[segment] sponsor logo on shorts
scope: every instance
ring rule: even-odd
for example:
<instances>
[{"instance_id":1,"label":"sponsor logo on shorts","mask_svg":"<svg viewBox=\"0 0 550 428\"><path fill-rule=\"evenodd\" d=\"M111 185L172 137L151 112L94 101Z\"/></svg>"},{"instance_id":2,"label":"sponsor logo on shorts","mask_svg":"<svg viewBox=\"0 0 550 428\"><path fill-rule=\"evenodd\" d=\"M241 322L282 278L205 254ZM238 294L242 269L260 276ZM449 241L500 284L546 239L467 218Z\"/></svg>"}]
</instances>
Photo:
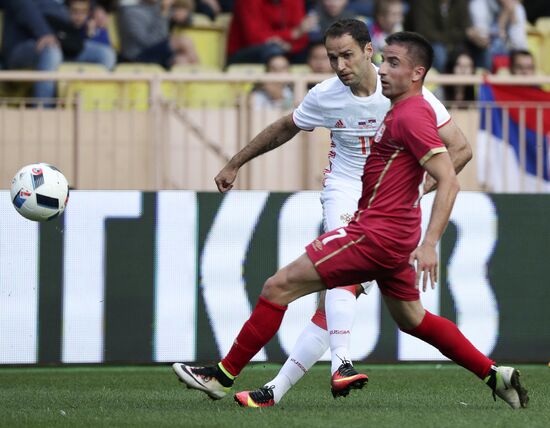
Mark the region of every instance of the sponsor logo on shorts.
<instances>
[{"instance_id":1,"label":"sponsor logo on shorts","mask_svg":"<svg viewBox=\"0 0 550 428\"><path fill-rule=\"evenodd\" d=\"M322 242L318 239L317 239L312 242L312 246L315 250L320 251L323 249L323 246Z\"/></svg>"},{"instance_id":2,"label":"sponsor logo on shorts","mask_svg":"<svg viewBox=\"0 0 550 428\"><path fill-rule=\"evenodd\" d=\"M335 334L336 335L350 334L350 330L331 330L329 334L331 335Z\"/></svg>"}]
</instances>

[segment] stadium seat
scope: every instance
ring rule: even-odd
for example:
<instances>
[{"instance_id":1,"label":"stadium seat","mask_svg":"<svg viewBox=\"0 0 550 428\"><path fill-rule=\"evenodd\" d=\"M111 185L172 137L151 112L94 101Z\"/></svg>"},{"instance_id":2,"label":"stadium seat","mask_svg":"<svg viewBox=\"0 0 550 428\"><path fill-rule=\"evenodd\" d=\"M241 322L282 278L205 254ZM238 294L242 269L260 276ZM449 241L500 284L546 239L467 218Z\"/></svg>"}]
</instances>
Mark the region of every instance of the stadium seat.
<instances>
[{"instance_id":1,"label":"stadium seat","mask_svg":"<svg viewBox=\"0 0 550 428\"><path fill-rule=\"evenodd\" d=\"M132 110L144 111L149 109L149 99L150 95L149 86L149 82L144 80L139 80L139 75L146 73L155 73L162 74L166 72L159 64L133 63L123 63L116 66L114 73L130 73L136 76L135 81L121 83L121 100L122 108ZM161 86L161 95L170 95L173 91L173 85L168 82L163 82Z\"/></svg>"},{"instance_id":2,"label":"stadium seat","mask_svg":"<svg viewBox=\"0 0 550 428\"><path fill-rule=\"evenodd\" d=\"M243 85L220 82L186 82L184 83L176 83L174 91L175 96L174 100L179 107L192 108L221 108L233 106L239 94L243 89ZM214 68L201 66L176 66L172 68L171 73L195 73L214 72L219 71Z\"/></svg>"},{"instance_id":3,"label":"stadium seat","mask_svg":"<svg viewBox=\"0 0 550 428\"><path fill-rule=\"evenodd\" d=\"M115 109L120 95L120 85L115 82L103 81L59 81L57 89L58 97L70 102L74 101L77 94L80 95L84 110L89 111L99 110L102 111L111 111ZM88 75L92 74L109 74L108 70L103 66L99 64L81 63L72 63L68 62L60 65L58 72L75 72Z\"/></svg>"},{"instance_id":4,"label":"stadium seat","mask_svg":"<svg viewBox=\"0 0 550 428\"><path fill-rule=\"evenodd\" d=\"M541 46L539 59L540 63L538 65L539 70L544 74L550 75L550 57L548 54L550 51L550 33L546 33L543 38Z\"/></svg>"},{"instance_id":5,"label":"stadium seat","mask_svg":"<svg viewBox=\"0 0 550 428\"><path fill-rule=\"evenodd\" d=\"M265 73L265 66L262 64L246 63L241 64L232 64L227 67L226 72L229 73L236 73L245 74L249 76L254 74L261 75ZM243 83L239 85L239 89L244 92L247 93L253 89L254 85L253 83Z\"/></svg>"},{"instance_id":6,"label":"stadium seat","mask_svg":"<svg viewBox=\"0 0 550 428\"><path fill-rule=\"evenodd\" d=\"M213 26L208 27L189 27L181 29L175 29L174 31L183 33L192 40L199 58L201 65L208 67L213 67L219 70L223 68L225 61L225 53L226 33L224 29Z\"/></svg>"},{"instance_id":7,"label":"stadium seat","mask_svg":"<svg viewBox=\"0 0 550 428\"><path fill-rule=\"evenodd\" d=\"M547 35L550 34L550 17L545 16L547 17L540 17L536 20L535 24L535 28L542 33Z\"/></svg>"},{"instance_id":8,"label":"stadium seat","mask_svg":"<svg viewBox=\"0 0 550 428\"><path fill-rule=\"evenodd\" d=\"M228 31L231 21L232 17L232 13L222 13L217 15L214 21L214 25L224 29Z\"/></svg>"},{"instance_id":9,"label":"stadium seat","mask_svg":"<svg viewBox=\"0 0 550 428\"><path fill-rule=\"evenodd\" d=\"M193 13L192 18L192 27L209 27L213 25L213 22L208 15L200 13Z\"/></svg>"},{"instance_id":10,"label":"stadium seat","mask_svg":"<svg viewBox=\"0 0 550 428\"><path fill-rule=\"evenodd\" d=\"M544 41L545 36L534 27L527 32L527 40L528 48L529 52L533 55L537 69L541 69L543 60L542 55L542 48Z\"/></svg>"},{"instance_id":11,"label":"stadium seat","mask_svg":"<svg viewBox=\"0 0 550 428\"><path fill-rule=\"evenodd\" d=\"M108 15L108 27L107 29L111 45L116 52L119 53L121 48L120 39L117 22L116 14L112 13Z\"/></svg>"}]
</instances>

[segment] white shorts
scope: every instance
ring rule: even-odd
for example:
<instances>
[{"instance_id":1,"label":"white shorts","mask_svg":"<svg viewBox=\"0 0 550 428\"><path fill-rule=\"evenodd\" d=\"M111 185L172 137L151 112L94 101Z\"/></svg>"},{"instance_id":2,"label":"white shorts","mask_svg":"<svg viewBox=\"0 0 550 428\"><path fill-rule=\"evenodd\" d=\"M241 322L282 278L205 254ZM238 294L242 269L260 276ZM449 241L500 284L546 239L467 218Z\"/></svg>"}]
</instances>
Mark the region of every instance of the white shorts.
<instances>
[{"instance_id":1,"label":"white shorts","mask_svg":"<svg viewBox=\"0 0 550 428\"><path fill-rule=\"evenodd\" d=\"M322 191L320 198L323 209L323 223L324 231L327 232L347 225L351 220L357 210L358 202L361 195L362 185L362 181L352 182L332 180ZM363 293L367 295L376 282L372 281L361 284L363 288Z\"/></svg>"}]
</instances>

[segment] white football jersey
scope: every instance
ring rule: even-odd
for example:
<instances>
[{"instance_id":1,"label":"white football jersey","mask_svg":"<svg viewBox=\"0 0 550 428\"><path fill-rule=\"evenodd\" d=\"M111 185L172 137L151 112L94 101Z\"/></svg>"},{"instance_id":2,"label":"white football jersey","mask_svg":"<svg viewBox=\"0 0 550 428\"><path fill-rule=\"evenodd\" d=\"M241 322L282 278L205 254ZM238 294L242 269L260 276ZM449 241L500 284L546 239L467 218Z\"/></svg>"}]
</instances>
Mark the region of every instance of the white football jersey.
<instances>
[{"instance_id":1,"label":"white football jersey","mask_svg":"<svg viewBox=\"0 0 550 428\"><path fill-rule=\"evenodd\" d=\"M390 100L383 95L379 75L375 93L367 97L358 97L336 77L325 80L314 87L309 91L302 102L296 109L293 114L294 123L301 129L310 131L317 127L324 127L331 130L331 150L329 154L329 164L325 171L324 186L330 186L332 181L337 181L340 186L343 179L349 185L361 188L361 179L366 158L370 153L372 139L390 107ZM441 102L427 89L423 87L423 94L436 113L438 127L442 126L450 120L450 115Z\"/></svg>"}]
</instances>

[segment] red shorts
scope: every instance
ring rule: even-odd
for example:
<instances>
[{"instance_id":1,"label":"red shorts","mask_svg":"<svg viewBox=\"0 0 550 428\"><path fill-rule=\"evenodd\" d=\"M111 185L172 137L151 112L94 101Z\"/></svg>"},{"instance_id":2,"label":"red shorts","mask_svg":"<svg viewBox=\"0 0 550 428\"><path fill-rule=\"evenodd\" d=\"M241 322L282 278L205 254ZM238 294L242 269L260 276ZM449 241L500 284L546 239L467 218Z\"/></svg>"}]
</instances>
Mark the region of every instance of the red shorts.
<instances>
[{"instance_id":1,"label":"red shorts","mask_svg":"<svg viewBox=\"0 0 550 428\"><path fill-rule=\"evenodd\" d=\"M415 282L416 274L414 269L408 262L408 256L394 266L388 267L385 263L383 267L378 260L384 260L388 257L380 246L379 242L371 237L360 227L351 225L331 231L320 236L306 247L306 252L327 288L350 285L375 280L382 294L401 300L408 301L420 300L419 290L415 288Z\"/></svg>"}]
</instances>

